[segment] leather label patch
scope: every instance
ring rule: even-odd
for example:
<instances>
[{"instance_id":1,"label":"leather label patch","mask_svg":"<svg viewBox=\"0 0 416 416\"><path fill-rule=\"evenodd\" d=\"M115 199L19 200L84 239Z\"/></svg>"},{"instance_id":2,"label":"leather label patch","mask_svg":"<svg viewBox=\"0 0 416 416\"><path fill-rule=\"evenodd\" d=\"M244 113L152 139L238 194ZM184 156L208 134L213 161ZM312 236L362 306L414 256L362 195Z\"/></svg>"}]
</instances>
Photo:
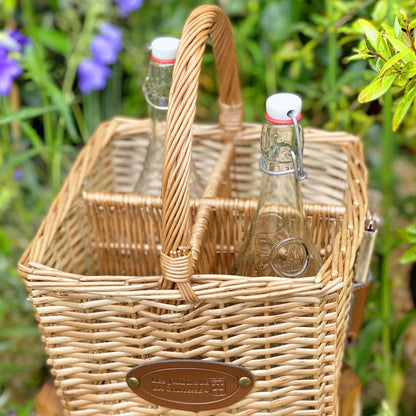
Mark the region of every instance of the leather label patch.
<instances>
[{"instance_id":1,"label":"leather label patch","mask_svg":"<svg viewBox=\"0 0 416 416\"><path fill-rule=\"evenodd\" d=\"M127 383L133 392L150 403L173 409L195 411L218 409L230 406L245 397L250 391L254 384L253 375L243 367L225 363L196 360L167 360L151 363L147 363L136 367L129 371L126 378Z\"/></svg>"}]
</instances>

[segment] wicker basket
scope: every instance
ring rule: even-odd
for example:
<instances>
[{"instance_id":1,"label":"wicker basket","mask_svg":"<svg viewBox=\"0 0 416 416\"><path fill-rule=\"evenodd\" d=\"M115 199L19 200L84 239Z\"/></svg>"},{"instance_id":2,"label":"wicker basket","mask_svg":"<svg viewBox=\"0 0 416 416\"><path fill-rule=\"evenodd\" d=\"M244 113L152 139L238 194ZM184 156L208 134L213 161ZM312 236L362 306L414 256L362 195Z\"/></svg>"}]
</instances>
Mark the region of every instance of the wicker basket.
<instances>
[{"instance_id":1,"label":"wicker basket","mask_svg":"<svg viewBox=\"0 0 416 416\"><path fill-rule=\"evenodd\" d=\"M219 7L202 5L190 15L184 28L174 72L169 111L161 198L131 194L145 154L150 127L149 120L118 118L101 124L87 145L83 148L35 237L21 258L18 267L34 307L60 397L67 415L229 415L337 415L336 395L348 322L355 255L361 238L367 205L366 194L367 180L361 142L354 136L305 128L305 163L309 176L302 189L308 221L324 262L318 275L300 279L276 278L253 278L230 275L230 270L255 208L259 180L257 166L261 125L242 123L238 78L230 22ZM245 367L255 380L248 394L235 403L212 410L196 407L197 412L154 404L135 394L126 383L126 375L135 366L163 361L190 359ZM218 74L220 112L219 125L193 124L201 60L207 36L211 36ZM199 175L207 180L203 198L191 200L189 196L189 162L191 154Z\"/></svg>"}]
</instances>

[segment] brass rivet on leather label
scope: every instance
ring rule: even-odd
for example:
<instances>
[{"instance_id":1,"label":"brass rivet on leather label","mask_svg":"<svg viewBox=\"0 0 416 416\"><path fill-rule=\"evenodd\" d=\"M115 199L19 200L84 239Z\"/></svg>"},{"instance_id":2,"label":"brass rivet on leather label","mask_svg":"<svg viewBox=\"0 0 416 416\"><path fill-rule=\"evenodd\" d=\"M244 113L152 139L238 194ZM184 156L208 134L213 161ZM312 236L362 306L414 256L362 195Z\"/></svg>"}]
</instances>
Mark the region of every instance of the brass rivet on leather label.
<instances>
[{"instance_id":1,"label":"brass rivet on leather label","mask_svg":"<svg viewBox=\"0 0 416 416\"><path fill-rule=\"evenodd\" d=\"M127 384L132 388L138 387L140 386L140 382L137 378L133 377L129 377L127 380Z\"/></svg>"},{"instance_id":2,"label":"brass rivet on leather label","mask_svg":"<svg viewBox=\"0 0 416 416\"><path fill-rule=\"evenodd\" d=\"M238 383L239 387L243 388L247 388L251 386L252 382L250 378L248 377L241 377L238 381Z\"/></svg>"},{"instance_id":3,"label":"brass rivet on leather label","mask_svg":"<svg viewBox=\"0 0 416 416\"><path fill-rule=\"evenodd\" d=\"M146 401L156 405L181 410L186 410L194 412L224 408L228 407L238 402L248 395L254 384L254 378L250 371L243 367L227 363L198 360L164 360L166 361L151 362L140 365L130 370L126 377L127 383L132 391Z\"/></svg>"}]
</instances>

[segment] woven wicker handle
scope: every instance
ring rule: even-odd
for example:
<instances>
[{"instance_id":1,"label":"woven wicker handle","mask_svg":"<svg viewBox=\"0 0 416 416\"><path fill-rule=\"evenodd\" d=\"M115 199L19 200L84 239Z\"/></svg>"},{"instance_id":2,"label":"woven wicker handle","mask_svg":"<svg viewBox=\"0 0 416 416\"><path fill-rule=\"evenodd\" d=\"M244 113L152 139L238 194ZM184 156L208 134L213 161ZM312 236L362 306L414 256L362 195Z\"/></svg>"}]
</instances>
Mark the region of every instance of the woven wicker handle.
<instances>
[{"instance_id":1,"label":"woven wicker handle","mask_svg":"<svg viewBox=\"0 0 416 416\"><path fill-rule=\"evenodd\" d=\"M241 129L242 117L242 110L237 63L232 33L231 23L221 7L209 5L196 8L188 18L185 24L179 46L174 70L168 110L162 185L163 218L162 223L162 246L161 265L163 277L162 287L168 288L175 282L187 302L195 302L197 299L190 285L193 264L190 243L191 232L189 170L192 140L191 131L195 114L200 71L206 40L211 37L218 77L220 113L218 119L223 130L234 131Z\"/></svg>"}]
</instances>

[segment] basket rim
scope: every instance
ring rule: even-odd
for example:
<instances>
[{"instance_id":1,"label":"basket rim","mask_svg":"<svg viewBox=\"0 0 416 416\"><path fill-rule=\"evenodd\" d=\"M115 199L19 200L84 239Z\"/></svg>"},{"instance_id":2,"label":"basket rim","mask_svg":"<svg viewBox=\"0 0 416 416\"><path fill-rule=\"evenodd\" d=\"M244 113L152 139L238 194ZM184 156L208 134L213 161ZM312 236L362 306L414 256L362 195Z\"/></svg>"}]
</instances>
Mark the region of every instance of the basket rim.
<instances>
[{"instance_id":1,"label":"basket rim","mask_svg":"<svg viewBox=\"0 0 416 416\"><path fill-rule=\"evenodd\" d=\"M40 260L53 242L54 235L58 232L61 225L76 199L82 192L84 179L89 173L104 148L126 130L131 134L135 134L136 130L148 126L148 119L138 119L122 117L115 117L99 126L88 143L84 146L66 178L64 184L51 206L36 234L29 244L18 262L18 269L23 278L29 270L28 265L32 263L42 264ZM330 132L315 128L305 128L306 143L323 143L338 146L349 158L353 152L355 158L349 166L351 171L348 178L348 191L351 195L351 212L345 212L346 228L337 232L340 239L340 249L349 264L343 270L351 270L355 257L355 253L363 234L364 218L367 207L367 196L365 191L367 183L367 173L362 152L362 142L357 136L344 132ZM194 133L197 137L199 128L202 136L209 126L213 129L221 130L218 124L196 124ZM261 125L257 123L245 123L243 131L249 133L258 130ZM345 273L338 269L336 274L328 275L325 281L330 281ZM237 145L245 141L244 134L235 140ZM320 284L321 277L319 273L315 280L315 284ZM325 262L326 267L329 271L331 266ZM338 210L341 206L333 206ZM341 209L347 210L345 206ZM40 273L39 268L36 273Z\"/></svg>"},{"instance_id":2,"label":"basket rim","mask_svg":"<svg viewBox=\"0 0 416 416\"><path fill-rule=\"evenodd\" d=\"M28 289L46 292L59 292L60 297L69 294L71 299L77 298L82 299L91 298L124 302L128 299L138 301L143 300L163 301L184 300L179 289L159 289L158 285L161 275L145 276L95 275L88 276L71 273L63 273L59 270L36 263L31 262L25 266L19 265L19 271L23 276ZM317 280L316 276L299 278L271 277L248 277L235 275L217 274L196 274L192 275L193 287L201 301L216 301L221 302L234 300L259 302L268 299L278 300L297 299L301 302L308 302L320 300L336 293L346 285L345 279L342 275L327 283Z\"/></svg>"}]
</instances>

